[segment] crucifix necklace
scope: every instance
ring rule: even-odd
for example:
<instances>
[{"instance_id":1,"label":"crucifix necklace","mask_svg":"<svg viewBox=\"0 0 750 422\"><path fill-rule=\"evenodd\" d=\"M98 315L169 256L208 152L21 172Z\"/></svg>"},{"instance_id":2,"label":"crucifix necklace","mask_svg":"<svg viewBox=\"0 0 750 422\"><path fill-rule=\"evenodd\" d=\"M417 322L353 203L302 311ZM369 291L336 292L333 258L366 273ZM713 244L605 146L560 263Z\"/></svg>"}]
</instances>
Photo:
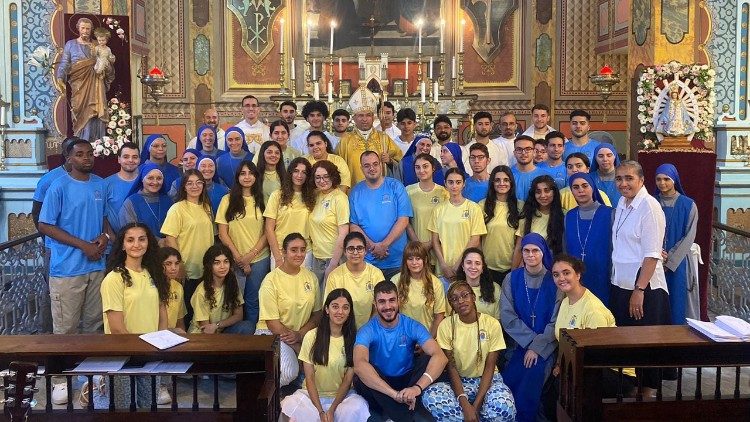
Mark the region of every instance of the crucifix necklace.
<instances>
[{"instance_id":1,"label":"crucifix necklace","mask_svg":"<svg viewBox=\"0 0 750 422\"><path fill-rule=\"evenodd\" d=\"M526 295L528 304L531 310L531 314L530 316L531 320L532 330L534 329L536 316L535 313L536 306L541 292L540 288L538 292L533 305L532 304L530 298L528 285L524 276L524 282Z\"/></svg>"},{"instance_id":2,"label":"crucifix necklace","mask_svg":"<svg viewBox=\"0 0 750 422\"><path fill-rule=\"evenodd\" d=\"M580 209L577 217L578 217L576 221L577 225L577 237L582 249L581 258L584 262L586 255L586 246L588 241L589 235L593 226L593 216L591 222L583 242L581 242L580 229L580 223L581 219L580 214Z\"/></svg>"},{"instance_id":3,"label":"crucifix necklace","mask_svg":"<svg viewBox=\"0 0 750 422\"><path fill-rule=\"evenodd\" d=\"M628 212L625 216L623 220L622 216L622 212L619 214L615 232L616 238L617 240L619 233L620 230L627 220L627 219L634 209L635 208L631 207L630 208Z\"/></svg>"}]
</instances>

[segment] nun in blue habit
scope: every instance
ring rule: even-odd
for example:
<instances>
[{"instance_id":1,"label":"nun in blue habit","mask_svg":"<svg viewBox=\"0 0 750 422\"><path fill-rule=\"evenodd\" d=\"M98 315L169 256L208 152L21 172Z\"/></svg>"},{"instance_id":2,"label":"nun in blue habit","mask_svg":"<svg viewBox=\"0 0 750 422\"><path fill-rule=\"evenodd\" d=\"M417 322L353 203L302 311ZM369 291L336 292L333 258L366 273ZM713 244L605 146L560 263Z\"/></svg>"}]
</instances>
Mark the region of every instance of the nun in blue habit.
<instances>
[{"instance_id":1,"label":"nun in blue habit","mask_svg":"<svg viewBox=\"0 0 750 422\"><path fill-rule=\"evenodd\" d=\"M159 134L151 134L145 141L141 155L141 168L144 164L153 163L158 165L164 176L164 184L168 190L172 183L180 177L181 173L178 167L170 163L167 157L166 146L167 142L163 135ZM164 152L161 151L161 145L159 145L159 151L153 151L154 144L157 140L161 140L164 144Z\"/></svg>"},{"instance_id":2,"label":"nun in blue habit","mask_svg":"<svg viewBox=\"0 0 750 422\"><path fill-rule=\"evenodd\" d=\"M599 189L601 189L608 197L613 207L616 207L620 197L622 196L616 186L615 181L615 168L620 165L621 161L614 145L607 143L600 143L595 147L591 162L590 172ZM614 155L611 169L603 169L596 158L600 152L607 152L608 149Z\"/></svg>"},{"instance_id":3,"label":"nun in blue habit","mask_svg":"<svg viewBox=\"0 0 750 422\"><path fill-rule=\"evenodd\" d=\"M405 153L400 164L401 168L401 180L405 187L419 182L414 167L416 156L419 155L417 148L418 144L425 139L429 141L431 146L432 142L428 134L417 134L415 138ZM444 185L444 177L442 169L442 166L438 160L431 156L432 163L435 170L433 174L433 182L440 185Z\"/></svg>"},{"instance_id":4,"label":"nun in blue habit","mask_svg":"<svg viewBox=\"0 0 750 422\"><path fill-rule=\"evenodd\" d=\"M543 387L554 366L557 342L554 330L556 319L563 296L554 283L551 272L553 256L543 237L536 233L529 233L521 239L523 266L512 271L506 278L502 285L501 304L501 324L512 340L508 346L509 359L502 373L503 378L513 394L517 409L517 421L536 421L541 409L541 398Z\"/></svg>"},{"instance_id":5,"label":"nun in blue habit","mask_svg":"<svg viewBox=\"0 0 750 422\"><path fill-rule=\"evenodd\" d=\"M197 140L195 149L199 151L202 156L210 156L215 159L227 152L219 149L217 143L217 133L215 128L209 125L204 124L198 128L196 136ZM213 137L210 136L209 133L213 135Z\"/></svg>"},{"instance_id":6,"label":"nun in blue habit","mask_svg":"<svg viewBox=\"0 0 750 422\"><path fill-rule=\"evenodd\" d=\"M657 191L655 195L660 204L665 215L666 227L662 255L671 308L672 324L685 325L686 320L688 293L687 289L690 276L687 256L689 254L696 235L698 216L697 206L693 200L686 195L680 181L678 171L674 165L666 163L656 168L656 179Z\"/></svg>"},{"instance_id":7,"label":"nun in blue habit","mask_svg":"<svg viewBox=\"0 0 750 422\"><path fill-rule=\"evenodd\" d=\"M174 203L168 195L163 173L159 165L154 162L141 165L138 178L119 212L119 218L121 226L134 222L140 222L147 225L158 239L163 238L160 231L168 210Z\"/></svg>"},{"instance_id":8,"label":"nun in blue habit","mask_svg":"<svg viewBox=\"0 0 750 422\"><path fill-rule=\"evenodd\" d=\"M449 142L445 144L444 143L443 148L447 149L450 153L457 166L460 170L466 177L466 178L471 177L465 172L465 167L463 161L463 155L462 148L458 143ZM448 168L443 157L443 153L441 150L441 161L443 165L443 176L447 172Z\"/></svg>"},{"instance_id":9,"label":"nun in blue habit","mask_svg":"<svg viewBox=\"0 0 750 422\"><path fill-rule=\"evenodd\" d=\"M225 144L227 148L226 153L220 155L216 158L217 172L218 176L224 185L231 189L235 183L235 173L243 161L252 161L253 155L249 150L244 133L240 128L232 126L225 131ZM238 136L241 141L240 143L236 142Z\"/></svg>"},{"instance_id":10,"label":"nun in blue habit","mask_svg":"<svg viewBox=\"0 0 750 422\"><path fill-rule=\"evenodd\" d=\"M564 247L567 253L580 259L585 263L586 270L583 275L582 282L604 305L608 306L610 296L611 248L612 221L614 209L604 204L597 185L592 174L579 172L569 176L568 185L577 201L578 206L569 211L565 217L565 232ZM592 193L581 199L577 194L574 185L579 189L587 184L590 188Z\"/></svg>"},{"instance_id":11,"label":"nun in blue habit","mask_svg":"<svg viewBox=\"0 0 750 422\"><path fill-rule=\"evenodd\" d=\"M215 216L218 210L219 205L223 196L229 193L229 189L221 183L216 170L217 168L215 159L210 156L204 156L199 158L196 168L202 173L206 181L205 189L210 200L213 216Z\"/></svg>"}]
</instances>

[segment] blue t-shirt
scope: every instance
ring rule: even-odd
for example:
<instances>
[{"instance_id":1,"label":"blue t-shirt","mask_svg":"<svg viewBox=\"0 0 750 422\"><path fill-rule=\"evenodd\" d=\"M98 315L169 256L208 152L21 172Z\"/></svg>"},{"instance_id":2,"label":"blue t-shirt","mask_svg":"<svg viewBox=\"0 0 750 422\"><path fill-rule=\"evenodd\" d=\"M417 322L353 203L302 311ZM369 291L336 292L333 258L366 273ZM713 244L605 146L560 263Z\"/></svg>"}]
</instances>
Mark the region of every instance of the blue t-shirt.
<instances>
[{"instance_id":1,"label":"blue t-shirt","mask_svg":"<svg viewBox=\"0 0 750 422\"><path fill-rule=\"evenodd\" d=\"M517 199L524 201L527 200L532 182L535 178L546 174L543 170L538 167L529 172L522 172L515 166L513 166L512 171L515 183L516 195Z\"/></svg>"},{"instance_id":2,"label":"blue t-shirt","mask_svg":"<svg viewBox=\"0 0 750 422\"><path fill-rule=\"evenodd\" d=\"M85 241L93 241L103 232L103 221L105 214L105 183L103 179L91 173L89 181L74 180L69 174L57 179L48 190L39 217L39 222L57 226L69 234ZM92 261L87 258L82 250L50 238L50 276L57 277L70 277L85 274L104 269L104 258Z\"/></svg>"},{"instance_id":3,"label":"blue t-shirt","mask_svg":"<svg viewBox=\"0 0 750 422\"><path fill-rule=\"evenodd\" d=\"M567 173L566 168L564 162L556 166L552 167L546 162L543 162L539 164L538 163L537 168L542 170L546 174L550 175L554 180L559 190L567 186Z\"/></svg>"},{"instance_id":4,"label":"blue t-shirt","mask_svg":"<svg viewBox=\"0 0 750 422\"><path fill-rule=\"evenodd\" d=\"M413 217L413 212L410 200L403 185L398 180L385 176L383 183L376 189L369 188L365 181L356 184L349 195L350 207L350 222L356 224L362 229L368 238L375 242L380 242L387 237L399 217ZM383 259L376 259L369 251L365 257L366 261L381 269L387 269L401 267L402 257L407 241L406 230L390 245L388 255Z\"/></svg>"},{"instance_id":5,"label":"blue t-shirt","mask_svg":"<svg viewBox=\"0 0 750 422\"><path fill-rule=\"evenodd\" d=\"M466 179L465 184L463 191L463 196L468 199L474 202L479 202L487 197L489 187L489 183L487 180L483 181L479 181L470 177Z\"/></svg>"},{"instance_id":6,"label":"blue t-shirt","mask_svg":"<svg viewBox=\"0 0 750 422\"><path fill-rule=\"evenodd\" d=\"M245 151L241 151L244 155L239 158L235 157L230 153L220 155L216 160L217 169L216 170L218 176L230 190L235 184L235 173L243 161L252 161L254 155Z\"/></svg>"},{"instance_id":7,"label":"blue t-shirt","mask_svg":"<svg viewBox=\"0 0 750 422\"><path fill-rule=\"evenodd\" d=\"M413 366L415 344L419 344L422 348L426 342L432 338L426 328L420 323L403 314L399 314L397 326L390 328L383 327L378 316L372 318L357 331L355 346L360 345L369 348L369 360L379 373L391 377L395 377L403 375L411 370Z\"/></svg>"},{"instance_id":8,"label":"blue t-shirt","mask_svg":"<svg viewBox=\"0 0 750 422\"><path fill-rule=\"evenodd\" d=\"M116 173L104 179L105 187L105 202L106 216L110 226L115 234L118 234L121 227L119 216L119 212L125 200L133 187L138 181L137 177L131 181L124 180Z\"/></svg>"},{"instance_id":9,"label":"blue t-shirt","mask_svg":"<svg viewBox=\"0 0 750 422\"><path fill-rule=\"evenodd\" d=\"M51 170L40 178L38 182L35 190L33 196L34 201L43 203L47 191L53 182L63 175L68 174L63 165Z\"/></svg>"},{"instance_id":10,"label":"blue t-shirt","mask_svg":"<svg viewBox=\"0 0 750 422\"><path fill-rule=\"evenodd\" d=\"M571 154L577 152L582 152L588 157L590 162L593 162L594 157L594 150L599 145L599 141L589 138L588 142L584 145L579 147L569 140L564 145L563 161Z\"/></svg>"}]
</instances>

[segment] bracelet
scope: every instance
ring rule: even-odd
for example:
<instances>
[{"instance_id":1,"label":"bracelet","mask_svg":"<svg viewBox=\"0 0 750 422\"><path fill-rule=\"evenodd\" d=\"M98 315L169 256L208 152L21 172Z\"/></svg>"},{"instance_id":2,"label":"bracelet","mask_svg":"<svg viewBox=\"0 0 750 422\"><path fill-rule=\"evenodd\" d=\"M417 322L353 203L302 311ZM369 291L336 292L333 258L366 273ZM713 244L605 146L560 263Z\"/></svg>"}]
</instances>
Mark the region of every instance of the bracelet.
<instances>
[{"instance_id":1,"label":"bracelet","mask_svg":"<svg viewBox=\"0 0 750 422\"><path fill-rule=\"evenodd\" d=\"M420 391L419 395L420 395L424 392L423 391L422 387L417 384L413 385L420 389Z\"/></svg>"},{"instance_id":2,"label":"bracelet","mask_svg":"<svg viewBox=\"0 0 750 422\"><path fill-rule=\"evenodd\" d=\"M433 378L429 373L425 372L424 374L423 372L423 376L425 376L429 379L431 383L434 383L434 379Z\"/></svg>"},{"instance_id":3,"label":"bracelet","mask_svg":"<svg viewBox=\"0 0 750 422\"><path fill-rule=\"evenodd\" d=\"M468 397L467 394L463 393L460 394L456 397L457 401L461 402L460 401L461 396L462 397L466 398L467 402L468 401Z\"/></svg>"},{"instance_id":4,"label":"bracelet","mask_svg":"<svg viewBox=\"0 0 750 422\"><path fill-rule=\"evenodd\" d=\"M111 238L109 234L105 232L101 233L106 236L105 237L109 240L107 241L111 241Z\"/></svg>"},{"instance_id":5,"label":"bracelet","mask_svg":"<svg viewBox=\"0 0 750 422\"><path fill-rule=\"evenodd\" d=\"M216 322L216 324L215 324L217 329L220 329L221 328L220 323L221 322Z\"/></svg>"}]
</instances>

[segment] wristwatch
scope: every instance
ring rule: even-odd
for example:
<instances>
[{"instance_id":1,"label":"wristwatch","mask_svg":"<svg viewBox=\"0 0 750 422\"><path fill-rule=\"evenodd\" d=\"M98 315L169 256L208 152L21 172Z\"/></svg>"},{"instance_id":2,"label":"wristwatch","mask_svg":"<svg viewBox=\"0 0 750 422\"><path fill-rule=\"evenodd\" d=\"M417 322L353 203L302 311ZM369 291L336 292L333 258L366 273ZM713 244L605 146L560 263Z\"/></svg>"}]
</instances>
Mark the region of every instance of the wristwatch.
<instances>
[{"instance_id":1,"label":"wristwatch","mask_svg":"<svg viewBox=\"0 0 750 422\"><path fill-rule=\"evenodd\" d=\"M636 285L635 288L640 291L643 292L647 291L646 290L646 289Z\"/></svg>"}]
</instances>

